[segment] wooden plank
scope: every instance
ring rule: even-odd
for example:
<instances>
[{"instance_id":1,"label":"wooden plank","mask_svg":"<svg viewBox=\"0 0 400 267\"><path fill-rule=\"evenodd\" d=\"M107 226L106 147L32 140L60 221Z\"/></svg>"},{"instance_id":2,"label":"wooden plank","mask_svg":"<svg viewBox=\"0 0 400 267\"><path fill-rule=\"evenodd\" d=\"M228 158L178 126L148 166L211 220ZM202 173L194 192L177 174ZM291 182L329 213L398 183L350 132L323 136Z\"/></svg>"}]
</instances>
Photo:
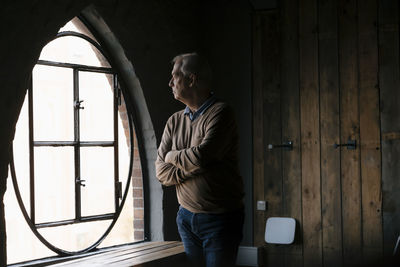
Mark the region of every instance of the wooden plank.
<instances>
[{"instance_id":1,"label":"wooden plank","mask_svg":"<svg viewBox=\"0 0 400 267\"><path fill-rule=\"evenodd\" d=\"M300 99L301 121L301 149L302 153L301 158L302 179L303 241L304 266L322 266L322 260L321 202L320 181L320 143L319 120L319 90L318 63L317 10L317 0L306 0L300 5L299 14L299 35L300 81Z\"/></svg>"},{"instance_id":2,"label":"wooden plank","mask_svg":"<svg viewBox=\"0 0 400 267\"><path fill-rule=\"evenodd\" d=\"M148 262L156 260L171 255L180 253L184 253L184 248L182 244L171 244L160 247L151 248L141 251L133 252L130 254L122 256L110 258L98 257L95 262L102 263L106 262L111 265L114 264L119 264L123 265L124 262L129 264L129 266L134 266L134 262L136 264Z\"/></svg>"},{"instance_id":3,"label":"wooden plank","mask_svg":"<svg viewBox=\"0 0 400 267\"><path fill-rule=\"evenodd\" d=\"M253 23L252 29L253 33L253 92L252 96L253 100L253 178L254 176L253 185L253 200L254 206L253 229L253 238L254 246L262 246L264 243L263 235L265 227L265 212L256 210L256 204L258 200L264 200L264 155L263 122L263 70L262 66L263 62L261 55L262 55L262 33L261 14L254 14L252 19Z\"/></svg>"},{"instance_id":4,"label":"wooden plank","mask_svg":"<svg viewBox=\"0 0 400 267\"><path fill-rule=\"evenodd\" d=\"M281 68L280 73L282 101L281 107L282 125L282 140L285 142L292 141L294 145L292 151L282 151L282 160L283 197L283 215L289 217L294 217L300 227L302 223L301 188L301 169L300 146L300 118L299 95L299 58L298 35L298 0L283 0L281 3L280 13L281 23L280 28L281 42L280 47ZM288 246L285 250L285 261L284 266L292 266L301 267L303 262L302 249L302 243L298 235L294 245Z\"/></svg>"},{"instance_id":5,"label":"wooden plank","mask_svg":"<svg viewBox=\"0 0 400 267\"><path fill-rule=\"evenodd\" d=\"M342 266L342 227L341 204L340 163L340 149L334 150L334 144L339 142L340 129L339 106L338 38L337 19L337 1L333 0L321 1L319 7L319 64L320 86L320 115L321 147L321 182L322 200L323 254L323 262L325 267L333 266L331 267Z\"/></svg>"},{"instance_id":6,"label":"wooden plank","mask_svg":"<svg viewBox=\"0 0 400 267\"><path fill-rule=\"evenodd\" d=\"M141 244L117 248L106 252L86 257L57 264L49 265L52 266L89 266L134 266L137 264L142 264L148 262L153 262L166 257L184 253L184 249L181 242L174 241L172 242L148 242Z\"/></svg>"},{"instance_id":7,"label":"wooden plank","mask_svg":"<svg viewBox=\"0 0 400 267\"><path fill-rule=\"evenodd\" d=\"M144 242L135 244L131 244L119 246L103 248L94 251L76 255L47 258L35 260L30 262L29 266L53 266L56 264L63 264L67 262L69 263L74 262L85 261L86 259L90 259L90 257L95 257L101 254L101 255L114 254L114 255L123 254L130 251L145 249L149 247L161 246L170 243L181 243L177 241L169 242L158 241L156 242ZM27 266L29 264L24 264L20 266Z\"/></svg>"},{"instance_id":8,"label":"wooden plank","mask_svg":"<svg viewBox=\"0 0 400 267\"><path fill-rule=\"evenodd\" d=\"M96 262L96 259L101 258L107 258L111 259L112 258L121 257L132 254L143 253L149 249L159 248L163 248L167 245L173 245L175 246L181 243L175 241L169 242L148 242L137 244L112 248L111 250L107 250L103 252L97 253L93 255L87 255L74 260L67 260L64 264L55 265L58 266L68 266L72 264L81 265L88 262Z\"/></svg>"},{"instance_id":9,"label":"wooden plank","mask_svg":"<svg viewBox=\"0 0 400 267\"><path fill-rule=\"evenodd\" d=\"M183 246L177 246L179 247L174 247L168 248L153 254L147 254L140 257L133 258L131 259L127 259L123 261L119 261L111 263L110 264L109 266L116 266L120 267L127 266L138 266L142 265L146 266L151 265L156 265L154 262L161 259L165 259L167 258L175 255L184 253L184 249ZM176 266L180 263L175 261L174 266ZM157 266L161 266L158 262Z\"/></svg>"},{"instance_id":10,"label":"wooden plank","mask_svg":"<svg viewBox=\"0 0 400 267\"><path fill-rule=\"evenodd\" d=\"M264 151L263 157L264 167L264 195L263 199L268 202L268 206L263 223L263 231L265 228L266 217L282 216L282 169L281 160L282 148L276 148L268 151L266 144L280 145L282 143L281 136L281 119L280 108L281 100L279 84L279 48L278 19L277 11L276 10L261 13L261 43L262 47L261 54L262 77L263 81L262 88L263 132L264 147L260 148ZM283 263L283 248L272 245L265 245L265 261L267 265L276 266L281 266ZM264 236L262 231L260 235Z\"/></svg>"},{"instance_id":11,"label":"wooden plank","mask_svg":"<svg viewBox=\"0 0 400 267\"><path fill-rule=\"evenodd\" d=\"M47 262L47 265L52 266L68 266L72 264L80 264L83 262L88 262L99 257L113 257L127 254L145 250L150 248L159 247L165 246L166 244L179 243L176 241L172 242L148 242L136 244L117 247L108 249L109 248L101 249L95 252L90 252L86 254L80 255L68 256L64 258L55 260L57 261L62 260L62 263L54 264Z\"/></svg>"},{"instance_id":12,"label":"wooden plank","mask_svg":"<svg viewBox=\"0 0 400 267\"><path fill-rule=\"evenodd\" d=\"M362 5L358 5L358 32L359 54L359 71L360 131L361 169L362 207L362 229L363 251L363 259L365 264L375 262L382 257L383 242L382 223L381 163L379 97L378 80L378 61L377 18L377 0L365 0Z\"/></svg>"},{"instance_id":13,"label":"wooden plank","mask_svg":"<svg viewBox=\"0 0 400 267\"><path fill-rule=\"evenodd\" d=\"M400 132L400 107L399 103L400 99L400 79L399 75L400 71L399 62L399 2L396 0L383 0L378 2L379 4L378 10L379 34L379 78L380 98L381 120L381 130L384 136L390 133L396 133ZM400 190L400 159L400 140L396 139L388 139L384 138L382 141L382 176L383 210L384 254L389 257L393 251L396 239L400 231L400 199L397 194Z\"/></svg>"},{"instance_id":14,"label":"wooden plank","mask_svg":"<svg viewBox=\"0 0 400 267\"><path fill-rule=\"evenodd\" d=\"M154 249L159 250L164 248L167 246L176 246L181 244L176 241L168 241L164 242L146 242L137 247L135 246L130 246L126 248L121 247L114 251L106 252L101 254L101 257L104 258L110 259L114 258L118 258L133 254L135 255L139 255L145 253L146 253L150 250ZM97 255L93 257L100 257Z\"/></svg>"},{"instance_id":15,"label":"wooden plank","mask_svg":"<svg viewBox=\"0 0 400 267\"><path fill-rule=\"evenodd\" d=\"M341 0L339 8L339 40L340 84L340 96L341 134L340 143L346 143L350 139L359 141L359 110L358 87L358 62L357 57L358 53L357 32L357 0ZM341 171L342 193L343 242L343 249L345 266L359 263L361 259L361 245L362 239L361 216L361 196L360 173L360 149L352 150L341 148Z\"/></svg>"}]
</instances>

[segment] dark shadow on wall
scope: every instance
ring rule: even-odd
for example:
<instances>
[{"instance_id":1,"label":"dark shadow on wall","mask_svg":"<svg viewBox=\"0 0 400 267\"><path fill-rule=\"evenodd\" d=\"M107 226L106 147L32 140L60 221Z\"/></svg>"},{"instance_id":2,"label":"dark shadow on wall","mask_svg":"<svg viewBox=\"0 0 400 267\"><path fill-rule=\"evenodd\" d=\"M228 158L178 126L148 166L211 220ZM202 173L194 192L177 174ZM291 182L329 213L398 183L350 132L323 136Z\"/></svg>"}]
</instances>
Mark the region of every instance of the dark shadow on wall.
<instances>
[{"instance_id":1,"label":"dark shadow on wall","mask_svg":"<svg viewBox=\"0 0 400 267\"><path fill-rule=\"evenodd\" d=\"M0 3L0 27L4 36L8 36L0 44L0 56L2 63L0 70L2 85L0 92L0 187L5 189L8 165L7 147L11 144L19 112L22 105L31 72L40 54L42 47L57 33L58 29L92 3L99 15L104 21L121 47L122 52L127 60L126 65L133 64L149 113L148 121L152 123L154 135L145 135L141 141L156 144L148 155L156 155L155 147L159 144L166 120L173 113L183 108L183 105L173 99L168 83L170 78L171 66L170 61L177 54L195 51L212 56L211 63L217 62L215 71L224 75L217 75L217 84L222 97L235 107L239 120L243 163L241 168L244 178L251 186L251 143L251 125L250 54L250 33L247 28L250 9L246 0L237 1L163 0L121 0L39 1L17 0ZM154 220L150 224L162 224L163 231L154 231L150 228L151 238L173 240L178 239L175 218L178 206L174 188L162 189L154 175L153 156L145 156L141 162L148 162L148 182L152 184L147 193L148 195L156 192L155 203L150 203L148 209L159 213L161 220ZM5 226L0 217L0 266L6 266ZM248 224L246 232L251 236L251 223ZM150 129L144 120L142 129ZM251 191L247 190L247 197L251 196ZM107 41L110 36L105 32Z\"/></svg>"},{"instance_id":2,"label":"dark shadow on wall","mask_svg":"<svg viewBox=\"0 0 400 267\"><path fill-rule=\"evenodd\" d=\"M174 187L164 187L163 210L164 214L169 214L169 216L165 216L164 219L163 232L164 230L164 240L169 241L180 240L180 237L177 229L176 220L176 215L179 208L179 204L178 204L176 196L176 191Z\"/></svg>"},{"instance_id":3,"label":"dark shadow on wall","mask_svg":"<svg viewBox=\"0 0 400 267\"><path fill-rule=\"evenodd\" d=\"M198 31L200 26L197 12L200 1L195 0L183 1L146 1L118 1L113 4L106 2L100 2L94 6L120 42L128 59L134 64L135 72L140 81L144 96L155 132L155 140L158 147L165 124L170 115L185 107L174 99L168 86L171 70L171 59L177 54L190 51L197 50L199 41ZM175 217L178 209L178 205L174 188L167 188L163 187L161 197L157 203L153 200L145 203L148 214L153 214L150 219L150 228L154 229L156 225L162 226L163 240L179 240ZM153 172L148 178L147 184L151 186L146 193L151 196L157 190L162 188L158 182ZM145 158L149 163L149 168L154 169L155 158ZM158 215L152 213L157 213L163 217L158 220ZM151 240L154 234L150 232ZM161 210L157 207L162 204Z\"/></svg>"},{"instance_id":4,"label":"dark shadow on wall","mask_svg":"<svg viewBox=\"0 0 400 267\"><path fill-rule=\"evenodd\" d=\"M247 0L233 1L221 0L215 1L183 0L167 1L163 0L151 1L118 1L114 6L104 1L94 5L121 44L128 58L133 62L136 73L140 81L155 131L157 146L160 142L165 123L170 115L179 110L184 109L183 105L174 99L168 86L171 70L171 59L178 54L196 51L207 56L214 70L214 79L217 96L222 98L235 108L239 127L240 143L240 170L245 182L246 219L244 233L244 242L247 246L252 244L252 152L251 97L251 5ZM165 240L177 240L179 236L177 230L175 219L178 207L174 188L163 188L163 231Z\"/></svg>"}]
</instances>

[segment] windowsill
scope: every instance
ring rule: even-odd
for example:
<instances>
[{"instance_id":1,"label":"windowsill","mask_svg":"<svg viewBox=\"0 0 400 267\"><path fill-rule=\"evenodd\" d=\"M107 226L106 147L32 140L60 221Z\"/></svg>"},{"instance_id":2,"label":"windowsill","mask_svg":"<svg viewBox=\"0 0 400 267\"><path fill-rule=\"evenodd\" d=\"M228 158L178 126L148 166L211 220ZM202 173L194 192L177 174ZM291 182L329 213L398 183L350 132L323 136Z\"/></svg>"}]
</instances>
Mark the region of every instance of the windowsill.
<instances>
[{"instance_id":1,"label":"windowsill","mask_svg":"<svg viewBox=\"0 0 400 267\"><path fill-rule=\"evenodd\" d=\"M166 242L143 242L135 244L126 245L115 247L101 249L80 255L63 257L54 257L27 262L8 265L8 267L23 267L28 266L32 267L47 266L57 267L60 266L70 267L85 266L135 266L148 263L158 263L163 264L167 261L182 261L184 258L184 250L181 242L173 241Z\"/></svg>"}]
</instances>

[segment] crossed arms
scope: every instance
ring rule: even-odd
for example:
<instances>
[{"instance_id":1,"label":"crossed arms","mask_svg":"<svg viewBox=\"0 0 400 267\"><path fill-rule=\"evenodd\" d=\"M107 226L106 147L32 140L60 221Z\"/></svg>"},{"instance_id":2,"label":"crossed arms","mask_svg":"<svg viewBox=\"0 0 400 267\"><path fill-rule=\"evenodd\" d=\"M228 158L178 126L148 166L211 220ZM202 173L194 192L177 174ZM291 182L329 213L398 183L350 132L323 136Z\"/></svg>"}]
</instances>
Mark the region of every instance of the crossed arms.
<instances>
[{"instance_id":1,"label":"crossed arms","mask_svg":"<svg viewBox=\"0 0 400 267\"><path fill-rule=\"evenodd\" d=\"M179 138L179 133L175 133L173 130L174 123L178 123L171 117L166 124L158 152L156 163L156 173L157 177L162 184L168 186L184 183L185 180L198 176L207 171L207 165L221 161L229 149L232 144L232 134L236 132L236 128L233 112L224 105L204 122L205 128L205 133L203 138L199 145L194 146L177 150L172 150L172 146L174 138Z\"/></svg>"}]
</instances>

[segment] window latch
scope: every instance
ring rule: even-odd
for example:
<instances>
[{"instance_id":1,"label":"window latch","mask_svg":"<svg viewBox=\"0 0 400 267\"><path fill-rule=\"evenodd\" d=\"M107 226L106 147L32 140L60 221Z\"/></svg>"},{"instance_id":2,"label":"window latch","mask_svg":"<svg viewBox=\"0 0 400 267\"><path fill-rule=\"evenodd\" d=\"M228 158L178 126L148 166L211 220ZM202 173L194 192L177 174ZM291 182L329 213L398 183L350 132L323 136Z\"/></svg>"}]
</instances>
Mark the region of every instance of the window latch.
<instances>
[{"instance_id":1,"label":"window latch","mask_svg":"<svg viewBox=\"0 0 400 267\"><path fill-rule=\"evenodd\" d=\"M81 106L82 102L84 102L84 100L75 100L74 103L74 108L77 109L83 109L85 108Z\"/></svg>"},{"instance_id":2,"label":"window latch","mask_svg":"<svg viewBox=\"0 0 400 267\"><path fill-rule=\"evenodd\" d=\"M74 181L81 186L85 187L86 186L84 182L87 180L82 180L79 178L78 178Z\"/></svg>"}]
</instances>

